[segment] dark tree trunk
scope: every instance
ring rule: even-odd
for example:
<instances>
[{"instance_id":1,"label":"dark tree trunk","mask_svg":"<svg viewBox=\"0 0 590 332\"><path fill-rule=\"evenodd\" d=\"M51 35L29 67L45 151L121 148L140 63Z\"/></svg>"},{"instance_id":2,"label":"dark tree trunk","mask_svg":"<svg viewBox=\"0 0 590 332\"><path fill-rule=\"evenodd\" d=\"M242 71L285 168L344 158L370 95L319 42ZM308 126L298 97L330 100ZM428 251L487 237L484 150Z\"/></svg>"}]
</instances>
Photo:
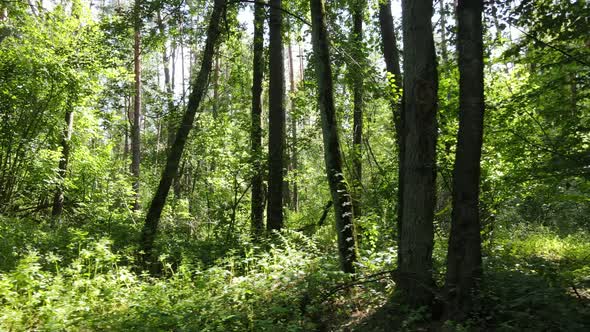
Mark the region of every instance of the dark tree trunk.
<instances>
[{"instance_id":1,"label":"dark tree trunk","mask_svg":"<svg viewBox=\"0 0 590 332\"><path fill-rule=\"evenodd\" d=\"M252 99L251 122L251 143L252 165L254 174L251 180L252 191L251 206L251 231L254 238L258 238L264 233L264 224L263 220L264 204L263 175L261 157L262 159L262 130L261 126L262 104L262 87L264 67L264 61L263 57L264 51L264 30L265 10L262 4L256 2L254 13L254 45Z\"/></svg>"},{"instance_id":2,"label":"dark tree trunk","mask_svg":"<svg viewBox=\"0 0 590 332\"><path fill-rule=\"evenodd\" d=\"M284 186L283 182L284 168L285 119L284 100L284 73L283 52L282 35L281 31L282 23L282 0L270 0L269 44L269 151L268 162L269 166L267 227L268 231L281 230L283 226L283 200Z\"/></svg>"},{"instance_id":3,"label":"dark tree trunk","mask_svg":"<svg viewBox=\"0 0 590 332\"><path fill-rule=\"evenodd\" d=\"M363 17L366 4L364 0L355 2L351 7L353 22L352 39L354 51L354 57L358 65L351 67L353 82L353 141L352 166L354 183L353 198L353 209L355 217L361 216L362 176L362 147L363 125L363 85L364 67L366 57L363 51Z\"/></svg>"},{"instance_id":4,"label":"dark tree trunk","mask_svg":"<svg viewBox=\"0 0 590 332\"><path fill-rule=\"evenodd\" d=\"M401 88L402 83L402 79L400 67L399 54L395 32L393 18L391 12L391 1L388 0L384 3L380 3L379 8L379 19L382 38L382 45L387 72L392 75L396 88ZM397 239L399 244L401 233L401 222L403 214L402 204L403 198L403 183L401 180L403 177L403 158L405 145L403 141L404 136L403 131L404 123L403 100L398 100L393 94L390 100L393 113L393 118L396 131L398 150L398 162L397 223ZM398 265L402 255L398 252Z\"/></svg>"},{"instance_id":5,"label":"dark tree trunk","mask_svg":"<svg viewBox=\"0 0 590 332\"><path fill-rule=\"evenodd\" d=\"M65 126L61 142L62 151L58 167L59 183L55 192L53 201L52 212L53 222L60 217L63 211L64 201L64 182L67 174L67 170L70 153L70 142L73 130L74 113L71 109L65 112Z\"/></svg>"},{"instance_id":6,"label":"dark tree trunk","mask_svg":"<svg viewBox=\"0 0 590 332\"><path fill-rule=\"evenodd\" d=\"M438 88L436 61L431 20L433 5L432 0L402 0L404 41L404 136L403 141L405 145L403 161L403 173L402 182L403 189L401 237L398 245L400 257L398 272L398 288L406 301L412 306L429 305L433 298L432 289L434 285L432 274L433 225L436 191L437 92Z\"/></svg>"},{"instance_id":7,"label":"dark tree trunk","mask_svg":"<svg viewBox=\"0 0 590 332\"><path fill-rule=\"evenodd\" d=\"M382 46L387 72L393 75L396 87L401 89L402 81L400 66L399 52L396 38L393 18L391 12L391 1L387 0L387 1L379 5L379 16L380 28L382 39ZM401 127L402 123L401 119L402 113L401 102L396 102L392 98L392 105L394 122L396 127L397 135L399 136L401 132Z\"/></svg>"},{"instance_id":8,"label":"dark tree trunk","mask_svg":"<svg viewBox=\"0 0 590 332\"><path fill-rule=\"evenodd\" d=\"M134 39L134 100L133 123L131 133L131 151L132 155L131 170L133 178L133 189L135 193L135 198L133 208L137 212L140 208L140 198L139 194L140 184L140 158L141 148L140 148L141 103L141 34L140 36L141 23L139 15L140 0L135 0L135 10Z\"/></svg>"},{"instance_id":9,"label":"dark tree trunk","mask_svg":"<svg viewBox=\"0 0 590 332\"><path fill-rule=\"evenodd\" d=\"M458 33L459 90L459 128L453 178L452 220L448 251L446 285L448 300L447 313L452 320L464 320L472 306L476 289L482 274L481 242L480 231L479 201L480 162L483 132L484 106L484 96L483 31L482 22L483 0L468 1L460 0L457 7Z\"/></svg>"},{"instance_id":10,"label":"dark tree trunk","mask_svg":"<svg viewBox=\"0 0 590 332\"><path fill-rule=\"evenodd\" d=\"M297 133L297 117L295 113L295 105L292 99L291 102L291 156L290 160L291 166L291 171L295 173L295 176L293 177L291 195L291 207L293 211L298 211L298 200L299 202L298 194L298 190L296 173L298 168ZM291 94L291 98L293 98L296 91L294 75L293 58L291 42L290 40L288 47L289 67L290 89Z\"/></svg>"},{"instance_id":11,"label":"dark tree trunk","mask_svg":"<svg viewBox=\"0 0 590 332\"><path fill-rule=\"evenodd\" d=\"M187 138L189 133L192 128L195 116L199 108L203 96L207 90L208 78L211 71L213 55L220 31L219 30L219 24L222 10L225 5L225 0L215 0L207 32L207 37L201 67L197 77L192 84L188 104L177 133L174 143L171 147L162 175L159 185L154 196L147 214L141 237L140 249L143 251L142 258L144 264L155 263L156 261L152 251L162 210L166 202L167 196L173 180L178 172L179 165Z\"/></svg>"},{"instance_id":12,"label":"dark tree trunk","mask_svg":"<svg viewBox=\"0 0 590 332\"><path fill-rule=\"evenodd\" d=\"M315 57L316 74L318 82L318 102L321 114L325 161L327 175L334 207L341 268L345 273L354 273L355 269L354 263L357 257L353 219L352 202L342 169L342 157L338 134L338 127L334 103L332 73L330 63L329 42L326 25L324 4L322 0L310 0L312 24L312 40Z\"/></svg>"}]
</instances>

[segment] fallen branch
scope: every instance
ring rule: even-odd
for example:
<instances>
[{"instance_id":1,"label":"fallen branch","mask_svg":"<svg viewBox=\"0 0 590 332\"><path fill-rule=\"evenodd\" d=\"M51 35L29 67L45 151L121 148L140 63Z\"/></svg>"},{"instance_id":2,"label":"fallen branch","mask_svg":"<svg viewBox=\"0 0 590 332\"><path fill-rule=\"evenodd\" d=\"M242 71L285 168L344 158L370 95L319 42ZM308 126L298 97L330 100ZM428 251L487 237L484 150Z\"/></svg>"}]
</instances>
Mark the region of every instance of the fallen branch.
<instances>
[{"instance_id":1,"label":"fallen branch","mask_svg":"<svg viewBox=\"0 0 590 332\"><path fill-rule=\"evenodd\" d=\"M584 300L584 299L579 293L574 283L573 285L572 283L571 287L574 292L576 295L580 300Z\"/></svg>"},{"instance_id":2,"label":"fallen branch","mask_svg":"<svg viewBox=\"0 0 590 332\"><path fill-rule=\"evenodd\" d=\"M318 222L318 226L323 226L329 212L329 211L333 204L333 202L331 199L325 206L323 210L322 216L320 218Z\"/></svg>"},{"instance_id":3,"label":"fallen branch","mask_svg":"<svg viewBox=\"0 0 590 332\"><path fill-rule=\"evenodd\" d=\"M321 301L322 302L326 301L329 298L338 292L352 287L360 285L378 281L388 278L392 278L392 274L394 274L397 270L386 270L388 271L383 271L373 274L361 277L362 280L357 280L345 283L340 284L328 291Z\"/></svg>"}]
</instances>

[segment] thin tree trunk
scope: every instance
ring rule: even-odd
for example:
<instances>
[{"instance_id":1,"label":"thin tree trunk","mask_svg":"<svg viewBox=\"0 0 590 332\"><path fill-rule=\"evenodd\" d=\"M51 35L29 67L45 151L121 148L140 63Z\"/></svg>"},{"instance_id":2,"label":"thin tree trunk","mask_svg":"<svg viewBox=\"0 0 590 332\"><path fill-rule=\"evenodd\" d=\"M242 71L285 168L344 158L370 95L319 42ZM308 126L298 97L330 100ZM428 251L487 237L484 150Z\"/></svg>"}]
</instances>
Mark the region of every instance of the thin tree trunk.
<instances>
[{"instance_id":1,"label":"thin tree trunk","mask_svg":"<svg viewBox=\"0 0 590 332\"><path fill-rule=\"evenodd\" d=\"M164 71L164 82L166 93L167 120L168 126L167 150L169 153L174 139L174 135L176 128L176 108L174 104L174 92L173 79L170 72L170 57L167 50L166 44L165 42L162 51L162 59ZM173 189L175 198L179 199L181 195L181 174L179 173L173 181ZM166 37L165 27L161 17L160 10L157 13L157 25L161 36Z\"/></svg>"},{"instance_id":2,"label":"thin tree trunk","mask_svg":"<svg viewBox=\"0 0 590 332\"><path fill-rule=\"evenodd\" d=\"M129 154L129 130L131 118L131 104L130 99L127 95L124 99L125 99L124 105L125 125L123 129L124 131L124 139L123 156L123 160L126 162Z\"/></svg>"},{"instance_id":3,"label":"thin tree trunk","mask_svg":"<svg viewBox=\"0 0 590 332\"><path fill-rule=\"evenodd\" d=\"M219 81L220 71L219 56L215 56L215 67L213 76L213 116L215 119L218 117L219 99Z\"/></svg>"},{"instance_id":4,"label":"thin tree trunk","mask_svg":"<svg viewBox=\"0 0 590 332\"><path fill-rule=\"evenodd\" d=\"M354 57L357 62L357 66L352 67L353 87L353 142L352 165L354 183L353 198L353 209L355 217L360 217L362 213L361 208L362 178L362 147L363 125L363 83L365 55L362 49L363 35L363 17L366 4L364 0L354 4L351 9L353 21L352 40L355 52Z\"/></svg>"},{"instance_id":5,"label":"thin tree trunk","mask_svg":"<svg viewBox=\"0 0 590 332\"><path fill-rule=\"evenodd\" d=\"M168 155L165 167L158 187L149 208L142 232L140 247L143 252L141 255L144 264L154 263L156 262L153 252L153 246L156 235L161 214L163 208L171 185L178 172L179 165L187 138L189 133L192 128L195 116L199 108L202 99L207 89L208 79L211 70L213 57L219 34L219 23L222 10L225 5L225 0L215 0L214 6L208 26L206 43L201 66L199 73L191 88L188 104L174 142Z\"/></svg>"},{"instance_id":6,"label":"thin tree trunk","mask_svg":"<svg viewBox=\"0 0 590 332\"><path fill-rule=\"evenodd\" d=\"M297 138L297 117L295 113L295 104L293 100L294 94L296 93L296 89L294 75L293 57L292 50L291 42L290 41L288 46L289 66L290 89L291 95L291 159L291 171L295 173L295 176L293 177L291 195L291 207L294 211L298 211L298 196L297 177L296 175L298 167Z\"/></svg>"},{"instance_id":7,"label":"thin tree trunk","mask_svg":"<svg viewBox=\"0 0 590 332\"><path fill-rule=\"evenodd\" d=\"M304 57L300 41L298 44L298 49L299 67L299 78L302 83L303 86L305 82L304 71L304 64L303 57Z\"/></svg>"},{"instance_id":8,"label":"thin tree trunk","mask_svg":"<svg viewBox=\"0 0 590 332\"><path fill-rule=\"evenodd\" d=\"M401 88L402 83L402 79L400 67L399 52L395 32L393 18L391 12L391 1L388 0L384 3L380 3L379 8L379 19L382 38L382 45L387 72L391 74L396 88ZM398 188L397 197L397 237L398 243L400 243L401 230L403 211L402 207L403 197L403 160L405 145L403 140L404 136L403 132L404 124L403 99L399 100L393 94L390 103L392 108L394 124L396 129L397 142L398 146ZM398 262L402 258L402 254L398 252Z\"/></svg>"},{"instance_id":9,"label":"thin tree trunk","mask_svg":"<svg viewBox=\"0 0 590 332\"><path fill-rule=\"evenodd\" d=\"M403 161L403 189L401 237L398 251L401 256L398 271L398 288L405 300L412 306L430 305L433 298L432 289L434 285L432 274L433 227L434 211L436 199L436 155L437 125L436 121L438 81L431 18L433 10L432 0L402 0L403 15L404 47L404 136L403 141L405 145Z\"/></svg>"},{"instance_id":10,"label":"thin tree trunk","mask_svg":"<svg viewBox=\"0 0 590 332\"><path fill-rule=\"evenodd\" d=\"M263 175L261 157L262 159L262 129L261 125L262 107L262 86L264 67L264 30L265 10L262 4L256 2L254 13L254 45L252 99L251 124L251 142L252 164L254 173L251 182L252 189L251 208L251 230L253 238L258 238L264 233L264 224L263 219L264 205Z\"/></svg>"},{"instance_id":11,"label":"thin tree trunk","mask_svg":"<svg viewBox=\"0 0 590 332\"><path fill-rule=\"evenodd\" d=\"M318 83L318 102L321 114L325 161L327 175L334 207L341 269L347 273L354 273L355 269L354 263L357 257L353 219L352 202L346 182L343 175L341 151L338 134L338 127L334 103L332 73L330 62L329 43L325 18L324 4L322 0L310 0L312 24L312 40L315 57L316 72Z\"/></svg>"},{"instance_id":12,"label":"thin tree trunk","mask_svg":"<svg viewBox=\"0 0 590 332\"><path fill-rule=\"evenodd\" d=\"M161 134L162 130L162 119L163 115L158 115L156 121L156 146L155 165L156 169L159 167L160 157Z\"/></svg>"},{"instance_id":13,"label":"thin tree trunk","mask_svg":"<svg viewBox=\"0 0 590 332\"><path fill-rule=\"evenodd\" d=\"M137 212L140 208L140 198L139 194L140 184L140 158L141 149L140 145L141 106L141 37L140 33L141 25L139 14L140 0L136 0L135 5L134 44L134 74L135 78L134 95L134 101L133 124L131 134L131 148L132 156L131 171L133 178L133 189L135 193L135 198L133 208Z\"/></svg>"},{"instance_id":14,"label":"thin tree trunk","mask_svg":"<svg viewBox=\"0 0 590 332\"><path fill-rule=\"evenodd\" d=\"M169 131L170 132L173 132L173 128L174 128L172 119L174 118L173 114L175 111L174 101L173 82L171 77L170 68L170 57L167 50L166 44L165 42L162 51L162 60L164 72L164 81L166 96L166 103L168 119ZM162 21L160 12L158 10L157 15L157 25L161 36L165 37L166 35L165 27L163 21ZM168 145L168 150L172 144L174 137L169 132L167 145Z\"/></svg>"},{"instance_id":15,"label":"thin tree trunk","mask_svg":"<svg viewBox=\"0 0 590 332\"><path fill-rule=\"evenodd\" d=\"M58 167L58 174L60 182L57 187L54 196L52 210L53 223L60 217L63 211L64 201L64 182L66 178L68 165L70 154L70 142L73 130L74 112L70 109L65 112L65 126L61 143L62 150L61 152L61 156Z\"/></svg>"},{"instance_id":16,"label":"thin tree trunk","mask_svg":"<svg viewBox=\"0 0 590 332\"><path fill-rule=\"evenodd\" d=\"M185 70L184 46L184 37L183 39L184 34L183 23L181 19L180 26L180 37L181 35L180 44L180 51L181 67L181 71L182 93L182 104L183 110L186 106L186 98L185 98L187 91L186 92ZM190 74L190 69L189 72Z\"/></svg>"},{"instance_id":17,"label":"thin tree trunk","mask_svg":"<svg viewBox=\"0 0 590 332\"><path fill-rule=\"evenodd\" d=\"M480 162L483 137L484 97L483 31L482 22L483 0L460 0L457 8L458 28L459 84L459 128L453 178L453 190L451 231L449 241L446 280L446 288L448 299L447 313L450 319L463 320L471 309L479 281L482 275L482 268L479 203Z\"/></svg>"},{"instance_id":18,"label":"thin tree trunk","mask_svg":"<svg viewBox=\"0 0 590 332\"><path fill-rule=\"evenodd\" d=\"M576 119L576 116L578 108L577 104L578 102L578 92L576 79L576 75L575 73L571 73L568 75L569 79L570 92L571 114L572 118Z\"/></svg>"},{"instance_id":19,"label":"thin tree trunk","mask_svg":"<svg viewBox=\"0 0 590 332\"><path fill-rule=\"evenodd\" d=\"M446 32L446 11L445 7L444 0L438 0L439 2L439 8L441 24L441 46L442 64L443 66L447 64L448 62L448 53L447 49Z\"/></svg>"},{"instance_id":20,"label":"thin tree trunk","mask_svg":"<svg viewBox=\"0 0 590 332\"><path fill-rule=\"evenodd\" d=\"M168 114L168 124L167 131L168 129L167 146L167 151L169 152L174 141L176 132L176 125L178 112L178 108L176 105L172 105L174 110L173 112ZM170 85L171 91L173 96L175 89L175 83L176 61L177 56L176 47L176 37L173 38L172 45L171 53L169 59L171 63L170 81ZM184 100L184 90L182 97Z\"/></svg>"},{"instance_id":21,"label":"thin tree trunk","mask_svg":"<svg viewBox=\"0 0 590 332\"><path fill-rule=\"evenodd\" d=\"M281 31L282 23L282 0L270 0L269 44L269 158L268 156L269 163L267 227L268 231L281 230L283 226L283 197L284 153L285 131L284 88L284 73L283 52L282 35Z\"/></svg>"}]
</instances>

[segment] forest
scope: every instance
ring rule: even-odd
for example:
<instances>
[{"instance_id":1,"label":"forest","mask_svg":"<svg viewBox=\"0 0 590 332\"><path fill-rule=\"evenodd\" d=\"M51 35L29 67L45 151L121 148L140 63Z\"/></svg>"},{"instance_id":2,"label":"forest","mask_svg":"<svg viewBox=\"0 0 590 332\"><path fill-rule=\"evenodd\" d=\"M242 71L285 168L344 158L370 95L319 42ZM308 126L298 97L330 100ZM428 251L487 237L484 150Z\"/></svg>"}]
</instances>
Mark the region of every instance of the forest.
<instances>
[{"instance_id":1,"label":"forest","mask_svg":"<svg viewBox=\"0 0 590 332\"><path fill-rule=\"evenodd\" d=\"M583 0L0 0L0 331L590 331L590 4Z\"/></svg>"}]
</instances>

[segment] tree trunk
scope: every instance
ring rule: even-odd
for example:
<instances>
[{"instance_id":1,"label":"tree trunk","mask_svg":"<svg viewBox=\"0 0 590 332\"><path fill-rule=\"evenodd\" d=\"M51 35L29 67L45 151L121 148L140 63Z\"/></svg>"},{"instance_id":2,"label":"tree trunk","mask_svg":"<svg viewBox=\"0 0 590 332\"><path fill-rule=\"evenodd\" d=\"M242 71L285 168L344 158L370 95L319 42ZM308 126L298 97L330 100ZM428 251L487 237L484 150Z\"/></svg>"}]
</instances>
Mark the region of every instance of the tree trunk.
<instances>
[{"instance_id":1,"label":"tree trunk","mask_svg":"<svg viewBox=\"0 0 590 332\"><path fill-rule=\"evenodd\" d=\"M208 78L211 71L213 55L220 31L219 30L219 23L222 10L225 5L225 0L215 0L214 6L208 26L207 37L201 67L198 75L195 81L193 81L187 107L177 132L175 140L169 152L164 170L158 187L149 208L142 232L140 245L142 258L144 264L155 263L156 261L152 251L162 210L166 202L167 196L173 180L178 172L179 165L187 138L189 133L192 128L195 116L199 108L202 99L207 89Z\"/></svg>"},{"instance_id":2,"label":"tree trunk","mask_svg":"<svg viewBox=\"0 0 590 332\"><path fill-rule=\"evenodd\" d=\"M217 119L218 115L219 101L219 83L220 69L219 56L216 56L214 62L215 64L213 76L213 115L214 119Z\"/></svg>"},{"instance_id":3,"label":"tree trunk","mask_svg":"<svg viewBox=\"0 0 590 332\"><path fill-rule=\"evenodd\" d=\"M262 129L261 125L262 107L262 87L264 67L264 30L265 10L263 4L256 2L254 13L254 39L252 100L251 123L251 143L252 165L254 174L251 180L251 191L252 195L251 202L251 230L253 238L258 238L263 234L264 228L263 215L264 207L263 175L261 157L262 159Z\"/></svg>"},{"instance_id":4,"label":"tree trunk","mask_svg":"<svg viewBox=\"0 0 590 332\"><path fill-rule=\"evenodd\" d=\"M404 299L412 306L429 305L433 298L432 289L434 285L432 275L433 225L436 191L437 92L438 88L436 60L431 20L434 4L429 0L402 0L404 43L404 139L403 175L402 180L403 190L401 235L398 252L401 256L398 269L398 287Z\"/></svg>"},{"instance_id":5,"label":"tree trunk","mask_svg":"<svg viewBox=\"0 0 590 332\"><path fill-rule=\"evenodd\" d=\"M60 217L63 211L64 199L64 182L66 178L68 163L70 155L70 142L73 130L74 113L71 109L66 111L65 116L65 126L61 142L62 152L58 167L59 183L56 189L53 202L52 213L53 223Z\"/></svg>"},{"instance_id":6,"label":"tree trunk","mask_svg":"<svg viewBox=\"0 0 590 332\"><path fill-rule=\"evenodd\" d=\"M170 71L170 57L167 50L166 44L165 42L162 51L162 57L164 73L164 82L166 93L166 100L168 127L167 150L169 153L174 139L174 135L176 128L176 108L174 104L174 83ZM181 174L179 173L173 181L173 189L175 198L179 199L181 195L181 181L180 183ZM161 18L160 10L157 13L157 25L161 36L165 37L166 35L164 24Z\"/></svg>"},{"instance_id":7,"label":"tree trunk","mask_svg":"<svg viewBox=\"0 0 590 332\"><path fill-rule=\"evenodd\" d=\"M312 24L312 39L318 85L318 102L321 114L325 161L327 175L334 207L341 268L345 273L355 273L354 263L357 257L353 219L352 202L346 182L343 175L341 150L338 136L336 114L334 103L332 74L330 62L329 43L326 25L324 4L322 0L310 0Z\"/></svg>"},{"instance_id":8,"label":"tree trunk","mask_svg":"<svg viewBox=\"0 0 590 332\"><path fill-rule=\"evenodd\" d=\"M458 31L459 93L459 128L453 178L452 220L448 251L446 285L448 304L447 313L452 320L463 320L472 307L475 292L482 273L481 241L480 232L479 201L480 161L483 136L484 100L483 28L482 23L483 0L470 1L460 0L457 7Z\"/></svg>"},{"instance_id":9,"label":"tree trunk","mask_svg":"<svg viewBox=\"0 0 590 332\"><path fill-rule=\"evenodd\" d=\"M135 198L133 208L137 212L140 208L140 200L139 194L140 180L140 151L141 99L141 54L141 37L140 33L141 25L139 14L140 0L135 0L135 16L134 33L134 78L135 82L134 89L134 103L133 122L131 134L131 148L132 156L131 171L133 179L133 189L135 193Z\"/></svg>"},{"instance_id":10,"label":"tree trunk","mask_svg":"<svg viewBox=\"0 0 590 332\"><path fill-rule=\"evenodd\" d=\"M283 189L285 127L284 92L284 72L283 55L282 32L281 34L282 21L281 0L270 0L269 44L269 154L268 159L269 163L267 227L268 231L281 230L283 226Z\"/></svg>"},{"instance_id":11,"label":"tree trunk","mask_svg":"<svg viewBox=\"0 0 590 332\"><path fill-rule=\"evenodd\" d=\"M439 0L439 7L441 26L441 46L442 64L443 66L447 64L448 62L447 42L446 41L446 11L445 7L444 0Z\"/></svg>"},{"instance_id":12,"label":"tree trunk","mask_svg":"<svg viewBox=\"0 0 590 332\"><path fill-rule=\"evenodd\" d=\"M130 148L129 147L129 129L131 121L131 105L130 96L125 96L124 99L124 112L125 124L123 129L124 131L124 136L123 157L123 161L127 161L129 153Z\"/></svg>"},{"instance_id":13,"label":"tree trunk","mask_svg":"<svg viewBox=\"0 0 590 332\"><path fill-rule=\"evenodd\" d=\"M298 196L297 175L298 163L297 140L297 117L295 113L295 104L291 98L291 156L290 160L291 164L291 171L295 173L293 177L291 195L291 207L293 211L298 211ZM296 89L294 75L293 56L292 51L291 40L288 46L289 67L290 89L292 99L297 90Z\"/></svg>"},{"instance_id":14,"label":"tree trunk","mask_svg":"<svg viewBox=\"0 0 590 332\"><path fill-rule=\"evenodd\" d=\"M363 35L363 16L366 3L362 0L354 3L351 7L353 22L352 39L354 51L354 57L358 66L351 66L353 82L353 142L352 165L354 183L353 198L353 209L355 217L361 216L362 171L362 145L363 123L363 79L365 68L364 64L366 57L362 49Z\"/></svg>"},{"instance_id":15,"label":"tree trunk","mask_svg":"<svg viewBox=\"0 0 590 332\"><path fill-rule=\"evenodd\" d=\"M402 83L402 79L400 67L399 53L396 38L393 18L391 12L391 0L379 4L379 19L382 38L382 45L387 72L392 75L394 84L397 89L401 88ZM398 244L400 241L403 211L402 207L403 197L403 160L405 145L403 140L404 136L403 132L404 124L403 99L399 100L392 95L390 102L392 108L394 124L396 129L396 133L398 148L398 162L397 223L397 236ZM402 255L398 251L398 265Z\"/></svg>"}]
</instances>

